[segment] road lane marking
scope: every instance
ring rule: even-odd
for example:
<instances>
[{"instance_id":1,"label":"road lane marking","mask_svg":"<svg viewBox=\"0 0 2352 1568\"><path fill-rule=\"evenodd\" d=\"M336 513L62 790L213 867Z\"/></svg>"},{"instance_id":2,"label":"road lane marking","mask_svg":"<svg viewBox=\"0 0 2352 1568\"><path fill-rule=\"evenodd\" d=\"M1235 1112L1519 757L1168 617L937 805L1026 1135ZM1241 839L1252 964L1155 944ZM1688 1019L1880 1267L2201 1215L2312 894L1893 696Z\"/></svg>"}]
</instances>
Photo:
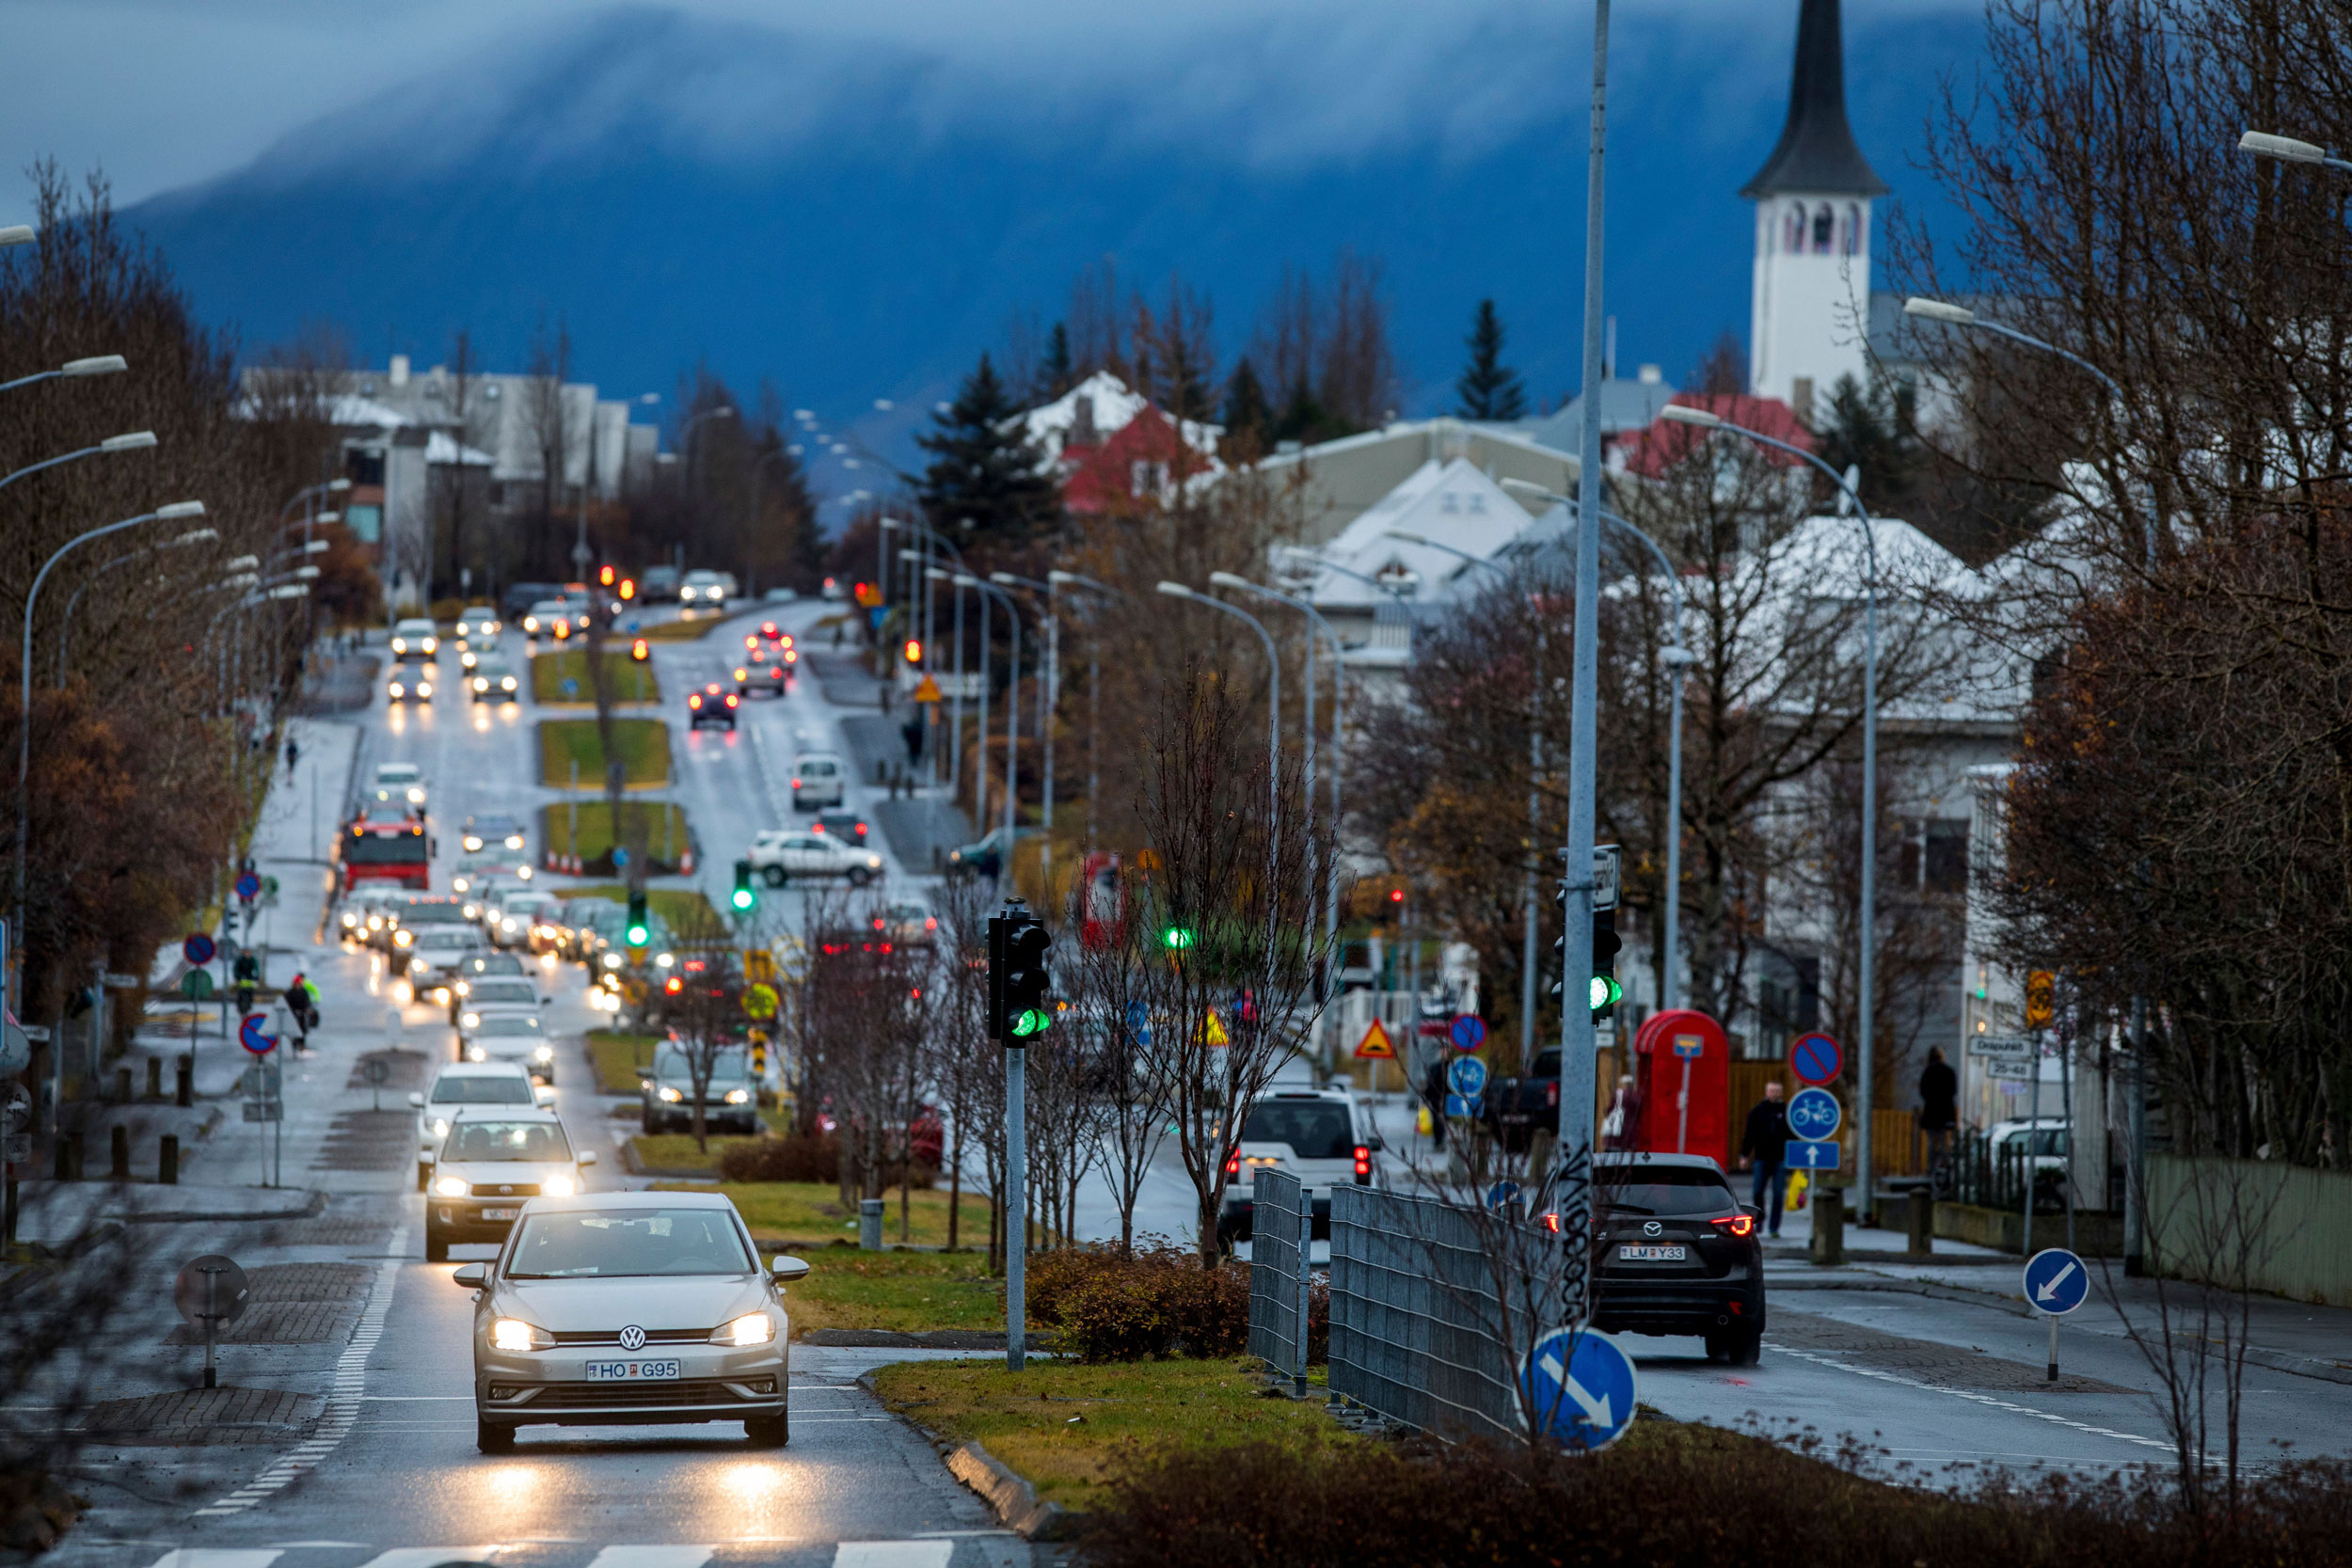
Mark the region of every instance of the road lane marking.
<instances>
[{"instance_id":1,"label":"road lane marking","mask_svg":"<svg viewBox=\"0 0 2352 1568\"><path fill-rule=\"evenodd\" d=\"M333 1383L315 1434L273 1463L253 1481L194 1513L196 1517L220 1516L244 1512L277 1492L329 1454L349 1434L362 1409L367 1363L381 1337L405 1254L409 1225L405 1219L394 1229L389 1249L390 1257L379 1266L365 1307L352 1338L337 1360Z\"/></svg>"},{"instance_id":2,"label":"road lane marking","mask_svg":"<svg viewBox=\"0 0 2352 1568\"><path fill-rule=\"evenodd\" d=\"M283 1552L278 1548L213 1548L181 1547L167 1552L153 1564L153 1568L268 1568Z\"/></svg>"},{"instance_id":3,"label":"road lane marking","mask_svg":"<svg viewBox=\"0 0 2352 1568\"><path fill-rule=\"evenodd\" d=\"M2168 1452L2175 1452L2175 1445L2169 1441L2100 1427L1982 1393L1939 1386L1878 1370L1856 1367L1819 1354L1775 1345L1773 1354L1795 1357L1833 1370L1965 1401L2058 1424L2085 1433L2103 1436Z\"/></svg>"},{"instance_id":4,"label":"road lane marking","mask_svg":"<svg viewBox=\"0 0 2352 1568\"><path fill-rule=\"evenodd\" d=\"M837 1547L833 1568L947 1568L955 1547L954 1540L902 1540L897 1541L842 1542Z\"/></svg>"},{"instance_id":5,"label":"road lane marking","mask_svg":"<svg viewBox=\"0 0 2352 1568\"><path fill-rule=\"evenodd\" d=\"M624 1544L604 1546L590 1562L587 1568L702 1568L716 1549L711 1545Z\"/></svg>"},{"instance_id":6,"label":"road lane marking","mask_svg":"<svg viewBox=\"0 0 2352 1568\"><path fill-rule=\"evenodd\" d=\"M383 1552L362 1564L358 1568L439 1568L443 1564L471 1560L486 1560L506 1549L501 1544L477 1545L420 1546L393 1548Z\"/></svg>"}]
</instances>

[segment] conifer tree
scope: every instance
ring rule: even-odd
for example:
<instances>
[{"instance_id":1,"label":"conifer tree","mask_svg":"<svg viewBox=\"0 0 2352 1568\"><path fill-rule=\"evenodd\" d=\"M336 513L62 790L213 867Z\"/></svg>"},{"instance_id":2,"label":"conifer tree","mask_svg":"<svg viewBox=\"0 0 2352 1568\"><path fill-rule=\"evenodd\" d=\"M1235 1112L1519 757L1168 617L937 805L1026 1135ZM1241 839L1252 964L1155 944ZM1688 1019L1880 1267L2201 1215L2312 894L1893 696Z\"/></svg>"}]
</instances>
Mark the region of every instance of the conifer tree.
<instances>
[{"instance_id":1,"label":"conifer tree","mask_svg":"<svg viewBox=\"0 0 2352 1568\"><path fill-rule=\"evenodd\" d=\"M1246 355L1239 359L1227 382L1221 418L1227 439L1262 451L1268 445L1274 415L1249 358Z\"/></svg>"},{"instance_id":2,"label":"conifer tree","mask_svg":"<svg viewBox=\"0 0 2352 1568\"><path fill-rule=\"evenodd\" d=\"M985 352L946 411L934 415L935 430L916 436L917 444L932 457L917 492L933 527L950 534L1007 542L1022 540L1052 519L1059 504L1054 481L1040 471L1038 453L1023 436L1018 407Z\"/></svg>"},{"instance_id":3,"label":"conifer tree","mask_svg":"<svg viewBox=\"0 0 2352 1568\"><path fill-rule=\"evenodd\" d=\"M1518 373L1500 362L1505 333L1491 298L1482 299L1475 310L1472 332L1465 341L1471 357L1456 383L1459 417L1486 422L1519 420L1525 413L1525 390Z\"/></svg>"},{"instance_id":4,"label":"conifer tree","mask_svg":"<svg viewBox=\"0 0 2352 1568\"><path fill-rule=\"evenodd\" d=\"M1037 384L1032 392L1032 402L1036 404L1049 403L1067 393L1077 381L1068 329L1065 323L1057 321L1049 333L1043 356L1037 369Z\"/></svg>"}]
</instances>

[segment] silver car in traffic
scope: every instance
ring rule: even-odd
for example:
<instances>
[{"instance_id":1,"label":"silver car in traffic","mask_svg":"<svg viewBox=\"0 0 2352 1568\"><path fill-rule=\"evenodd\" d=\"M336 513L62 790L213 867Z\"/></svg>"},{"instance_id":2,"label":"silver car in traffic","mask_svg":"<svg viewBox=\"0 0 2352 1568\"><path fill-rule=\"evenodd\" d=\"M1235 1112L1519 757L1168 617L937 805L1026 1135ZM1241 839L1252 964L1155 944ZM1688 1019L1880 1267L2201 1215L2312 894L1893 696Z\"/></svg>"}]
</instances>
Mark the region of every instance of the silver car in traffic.
<instances>
[{"instance_id":1,"label":"silver car in traffic","mask_svg":"<svg viewBox=\"0 0 2352 1568\"><path fill-rule=\"evenodd\" d=\"M509 1451L519 1425L669 1424L740 1419L753 1445L776 1448L788 1441L788 1325L781 1286L807 1275L808 1264L781 1255L765 1268L733 1203L720 1194L646 1191L530 1198L493 1263L459 1266L453 1279L476 1291L473 1351L478 1447L486 1453Z\"/></svg>"}]
</instances>

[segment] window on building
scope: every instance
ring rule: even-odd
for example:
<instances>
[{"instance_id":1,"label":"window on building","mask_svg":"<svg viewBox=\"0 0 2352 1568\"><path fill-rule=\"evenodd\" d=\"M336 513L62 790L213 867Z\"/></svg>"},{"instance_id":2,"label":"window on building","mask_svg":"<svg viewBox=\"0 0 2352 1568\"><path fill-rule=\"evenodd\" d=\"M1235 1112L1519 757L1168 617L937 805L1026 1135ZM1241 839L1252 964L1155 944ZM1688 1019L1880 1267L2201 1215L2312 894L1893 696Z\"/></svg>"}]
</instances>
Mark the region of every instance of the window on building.
<instances>
[{"instance_id":1,"label":"window on building","mask_svg":"<svg viewBox=\"0 0 2352 1568\"><path fill-rule=\"evenodd\" d=\"M354 504L344 508L344 520L355 538L363 543L371 544L379 543L381 536L382 509L375 505Z\"/></svg>"},{"instance_id":2,"label":"window on building","mask_svg":"<svg viewBox=\"0 0 2352 1568\"><path fill-rule=\"evenodd\" d=\"M1832 249L1835 222L1833 209L1825 202L1820 205L1813 215L1812 248L1816 254L1829 254Z\"/></svg>"},{"instance_id":3,"label":"window on building","mask_svg":"<svg viewBox=\"0 0 2352 1568\"><path fill-rule=\"evenodd\" d=\"M346 475L356 488L380 487L384 484L385 456L381 450L353 449L346 451Z\"/></svg>"},{"instance_id":4,"label":"window on building","mask_svg":"<svg viewBox=\"0 0 2352 1568\"><path fill-rule=\"evenodd\" d=\"M1788 210L1785 220L1783 249L1791 254L1801 254L1804 251L1806 218L1803 203L1792 203Z\"/></svg>"},{"instance_id":5,"label":"window on building","mask_svg":"<svg viewBox=\"0 0 2352 1568\"><path fill-rule=\"evenodd\" d=\"M1839 235L1839 254L1852 257L1860 252L1862 242L1863 213L1859 204L1849 203L1844 210Z\"/></svg>"},{"instance_id":6,"label":"window on building","mask_svg":"<svg viewBox=\"0 0 2352 1568\"><path fill-rule=\"evenodd\" d=\"M1898 848L1897 877L1901 886L1934 894L1957 895L1964 893L1968 887L1970 823L1966 818L1915 819L1905 824L1904 836Z\"/></svg>"},{"instance_id":7,"label":"window on building","mask_svg":"<svg viewBox=\"0 0 2352 1568\"><path fill-rule=\"evenodd\" d=\"M1136 458L1131 464L1131 494L1136 498L1164 496L1168 487L1169 466L1163 462Z\"/></svg>"}]
</instances>

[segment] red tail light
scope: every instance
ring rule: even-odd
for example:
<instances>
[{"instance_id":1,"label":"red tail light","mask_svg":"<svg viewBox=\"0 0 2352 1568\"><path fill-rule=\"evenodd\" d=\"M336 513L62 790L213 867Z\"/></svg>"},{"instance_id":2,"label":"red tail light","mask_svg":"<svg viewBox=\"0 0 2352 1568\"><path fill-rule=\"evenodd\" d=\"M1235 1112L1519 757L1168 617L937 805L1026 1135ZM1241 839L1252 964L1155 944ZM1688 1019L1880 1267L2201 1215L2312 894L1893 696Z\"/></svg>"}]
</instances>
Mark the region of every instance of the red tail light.
<instances>
[{"instance_id":1,"label":"red tail light","mask_svg":"<svg viewBox=\"0 0 2352 1568\"><path fill-rule=\"evenodd\" d=\"M938 924L935 917L927 917L925 925L926 931L935 931Z\"/></svg>"},{"instance_id":2,"label":"red tail light","mask_svg":"<svg viewBox=\"0 0 2352 1568\"><path fill-rule=\"evenodd\" d=\"M874 930L883 930L885 927L885 921L882 918L877 917L872 923Z\"/></svg>"},{"instance_id":3,"label":"red tail light","mask_svg":"<svg viewBox=\"0 0 2352 1568\"><path fill-rule=\"evenodd\" d=\"M669 994L678 994L682 990L682 980L675 976L671 976L665 983L665 992Z\"/></svg>"},{"instance_id":4,"label":"red tail light","mask_svg":"<svg viewBox=\"0 0 2352 1568\"><path fill-rule=\"evenodd\" d=\"M690 707L699 709L703 700L700 694L690 695Z\"/></svg>"},{"instance_id":5,"label":"red tail light","mask_svg":"<svg viewBox=\"0 0 2352 1568\"><path fill-rule=\"evenodd\" d=\"M1549 1232L1555 1234L1561 1233L1562 1227L1560 1215L1555 1212L1543 1213L1540 1217L1541 1222Z\"/></svg>"},{"instance_id":6,"label":"red tail light","mask_svg":"<svg viewBox=\"0 0 2352 1568\"><path fill-rule=\"evenodd\" d=\"M736 694L730 693L724 698L726 707L733 708L739 705L739 699Z\"/></svg>"},{"instance_id":7,"label":"red tail light","mask_svg":"<svg viewBox=\"0 0 2352 1568\"><path fill-rule=\"evenodd\" d=\"M791 787L796 790L802 787L802 780L796 777L791 780Z\"/></svg>"},{"instance_id":8,"label":"red tail light","mask_svg":"<svg viewBox=\"0 0 2352 1568\"><path fill-rule=\"evenodd\" d=\"M1241 1161L1237 1152L1230 1157L1226 1164L1226 1173L1229 1178L1237 1177L1240 1170Z\"/></svg>"},{"instance_id":9,"label":"red tail light","mask_svg":"<svg viewBox=\"0 0 2352 1568\"><path fill-rule=\"evenodd\" d=\"M1743 1239L1752 1235L1755 1229L1755 1216L1742 1213L1737 1215L1715 1219L1710 1222L1712 1226L1733 1237Z\"/></svg>"},{"instance_id":10,"label":"red tail light","mask_svg":"<svg viewBox=\"0 0 2352 1568\"><path fill-rule=\"evenodd\" d=\"M1551 1106L1556 1107L1559 1100L1559 1084L1555 1081L1549 1085L1547 1088L1547 1103Z\"/></svg>"},{"instance_id":11,"label":"red tail light","mask_svg":"<svg viewBox=\"0 0 2352 1568\"><path fill-rule=\"evenodd\" d=\"M1367 1182L1371 1176L1371 1152L1368 1146L1356 1146L1354 1152L1354 1171L1359 1182Z\"/></svg>"},{"instance_id":12,"label":"red tail light","mask_svg":"<svg viewBox=\"0 0 2352 1568\"><path fill-rule=\"evenodd\" d=\"M862 837L867 832L867 825L863 822L858 822L855 826L855 832Z\"/></svg>"}]
</instances>

